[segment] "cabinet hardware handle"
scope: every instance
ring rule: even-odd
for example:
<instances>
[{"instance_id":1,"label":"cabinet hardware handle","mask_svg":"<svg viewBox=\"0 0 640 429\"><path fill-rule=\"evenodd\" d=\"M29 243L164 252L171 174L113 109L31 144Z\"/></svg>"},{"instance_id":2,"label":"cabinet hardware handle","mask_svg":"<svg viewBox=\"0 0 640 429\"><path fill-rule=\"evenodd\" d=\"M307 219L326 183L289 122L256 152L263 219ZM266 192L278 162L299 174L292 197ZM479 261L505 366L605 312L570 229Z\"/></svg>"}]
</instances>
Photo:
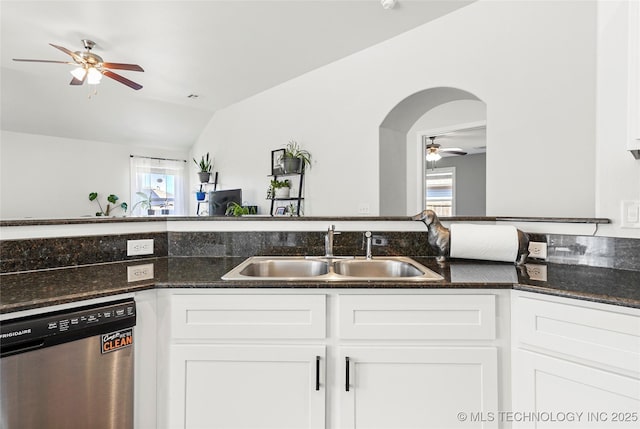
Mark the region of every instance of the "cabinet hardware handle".
<instances>
[{"instance_id":1,"label":"cabinet hardware handle","mask_svg":"<svg viewBox=\"0 0 640 429\"><path fill-rule=\"evenodd\" d=\"M316 356L316 373L315 386L315 390L318 391L320 390L320 356Z\"/></svg>"},{"instance_id":2,"label":"cabinet hardware handle","mask_svg":"<svg viewBox=\"0 0 640 429\"><path fill-rule=\"evenodd\" d=\"M345 357L345 368L346 366L345 375L345 391L349 392L350 388L350 367L349 363L350 359L347 355L347 357Z\"/></svg>"}]
</instances>

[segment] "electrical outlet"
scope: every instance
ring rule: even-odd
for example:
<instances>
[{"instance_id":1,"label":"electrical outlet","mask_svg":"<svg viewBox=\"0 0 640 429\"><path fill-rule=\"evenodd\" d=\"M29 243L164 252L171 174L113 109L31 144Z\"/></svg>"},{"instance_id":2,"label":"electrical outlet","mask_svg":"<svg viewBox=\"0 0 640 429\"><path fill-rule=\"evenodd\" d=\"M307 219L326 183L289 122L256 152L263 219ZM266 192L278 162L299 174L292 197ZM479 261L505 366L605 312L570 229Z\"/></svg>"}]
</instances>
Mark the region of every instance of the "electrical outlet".
<instances>
[{"instance_id":1,"label":"electrical outlet","mask_svg":"<svg viewBox=\"0 0 640 429\"><path fill-rule=\"evenodd\" d=\"M370 212L370 207L368 203L360 203L358 206L358 214L369 214Z\"/></svg>"},{"instance_id":2,"label":"electrical outlet","mask_svg":"<svg viewBox=\"0 0 640 429\"><path fill-rule=\"evenodd\" d=\"M530 242L528 248L530 257L538 259L547 259L547 243L543 242Z\"/></svg>"},{"instance_id":3,"label":"electrical outlet","mask_svg":"<svg viewBox=\"0 0 640 429\"><path fill-rule=\"evenodd\" d=\"M142 239L140 240L127 240L127 256L144 255L149 255L154 253L154 239Z\"/></svg>"},{"instance_id":4,"label":"electrical outlet","mask_svg":"<svg viewBox=\"0 0 640 429\"><path fill-rule=\"evenodd\" d=\"M386 237L378 235L373 235L372 238L372 245L375 246L387 246L388 244L388 240Z\"/></svg>"},{"instance_id":5,"label":"electrical outlet","mask_svg":"<svg viewBox=\"0 0 640 429\"><path fill-rule=\"evenodd\" d=\"M525 264L526 269L530 280L543 281L547 281L547 268L545 265L533 264Z\"/></svg>"},{"instance_id":6,"label":"electrical outlet","mask_svg":"<svg viewBox=\"0 0 640 429\"><path fill-rule=\"evenodd\" d=\"M128 282L133 282L137 281L153 279L154 277L154 266L153 262L148 264L144 264L132 266L127 266L127 278Z\"/></svg>"}]
</instances>

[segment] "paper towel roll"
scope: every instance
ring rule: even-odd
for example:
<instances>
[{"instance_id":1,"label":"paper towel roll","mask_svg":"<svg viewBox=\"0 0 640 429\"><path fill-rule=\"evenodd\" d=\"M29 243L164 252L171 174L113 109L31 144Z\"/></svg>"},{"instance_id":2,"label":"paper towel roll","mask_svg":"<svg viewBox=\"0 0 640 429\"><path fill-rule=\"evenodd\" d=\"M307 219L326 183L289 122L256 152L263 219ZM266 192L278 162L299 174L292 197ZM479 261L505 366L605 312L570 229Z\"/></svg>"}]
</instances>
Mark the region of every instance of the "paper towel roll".
<instances>
[{"instance_id":1,"label":"paper towel roll","mask_svg":"<svg viewBox=\"0 0 640 429\"><path fill-rule=\"evenodd\" d=\"M455 223L450 225L450 256L454 258L460 258L499 261L512 262L516 260L518 252L518 235L516 227L505 225L490 225L456 224Z\"/></svg>"}]
</instances>

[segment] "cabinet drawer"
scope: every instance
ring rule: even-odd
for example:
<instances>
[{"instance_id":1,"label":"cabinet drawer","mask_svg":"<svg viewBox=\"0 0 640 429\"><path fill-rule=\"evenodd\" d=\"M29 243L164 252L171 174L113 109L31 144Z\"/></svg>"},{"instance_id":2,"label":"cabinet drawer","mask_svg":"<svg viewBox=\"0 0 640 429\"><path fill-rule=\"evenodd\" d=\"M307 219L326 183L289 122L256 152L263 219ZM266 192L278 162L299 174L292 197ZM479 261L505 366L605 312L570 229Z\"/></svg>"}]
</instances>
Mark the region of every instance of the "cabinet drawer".
<instances>
[{"instance_id":1,"label":"cabinet drawer","mask_svg":"<svg viewBox=\"0 0 640 429\"><path fill-rule=\"evenodd\" d=\"M339 295L339 336L344 339L415 339L419 340L438 339L476 339L491 340L496 338L495 295Z\"/></svg>"},{"instance_id":2,"label":"cabinet drawer","mask_svg":"<svg viewBox=\"0 0 640 429\"><path fill-rule=\"evenodd\" d=\"M173 338L228 339L277 339L324 338L326 334L326 297L321 295L234 295L173 295L171 303L171 333Z\"/></svg>"},{"instance_id":3,"label":"cabinet drawer","mask_svg":"<svg viewBox=\"0 0 640 429\"><path fill-rule=\"evenodd\" d=\"M520 347L534 346L606 365L640 373L640 313L635 315L616 312L613 306L610 311L599 308L590 308L517 296L513 311L517 339Z\"/></svg>"}]
</instances>

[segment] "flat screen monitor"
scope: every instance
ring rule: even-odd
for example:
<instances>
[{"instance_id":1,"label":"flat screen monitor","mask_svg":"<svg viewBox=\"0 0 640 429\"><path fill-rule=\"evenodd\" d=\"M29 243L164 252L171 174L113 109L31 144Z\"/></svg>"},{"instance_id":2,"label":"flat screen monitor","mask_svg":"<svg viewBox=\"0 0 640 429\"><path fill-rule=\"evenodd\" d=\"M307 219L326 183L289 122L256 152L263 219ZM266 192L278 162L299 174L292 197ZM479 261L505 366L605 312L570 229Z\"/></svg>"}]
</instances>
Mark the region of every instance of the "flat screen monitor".
<instances>
[{"instance_id":1,"label":"flat screen monitor","mask_svg":"<svg viewBox=\"0 0 640 429\"><path fill-rule=\"evenodd\" d=\"M226 212L228 205L233 202L242 205L242 189L233 189L229 190L210 191L209 195L209 216L224 216Z\"/></svg>"}]
</instances>

